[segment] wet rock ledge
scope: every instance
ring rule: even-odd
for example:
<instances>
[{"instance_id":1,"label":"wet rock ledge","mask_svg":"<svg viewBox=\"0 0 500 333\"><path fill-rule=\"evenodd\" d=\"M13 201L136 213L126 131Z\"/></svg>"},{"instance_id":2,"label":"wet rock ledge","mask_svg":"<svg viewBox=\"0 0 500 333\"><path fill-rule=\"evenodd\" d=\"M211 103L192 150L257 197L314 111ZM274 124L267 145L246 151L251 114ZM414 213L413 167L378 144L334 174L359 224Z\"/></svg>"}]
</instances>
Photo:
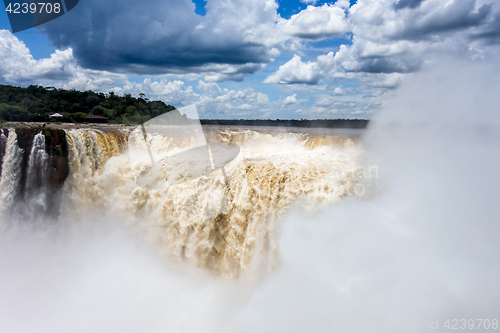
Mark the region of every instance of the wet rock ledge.
<instances>
[{"instance_id":1,"label":"wet rock ledge","mask_svg":"<svg viewBox=\"0 0 500 333\"><path fill-rule=\"evenodd\" d=\"M14 129L17 135L18 145L23 151L21 166L21 177L20 182L19 195L23 195L26 188L26 183L29 159L32 148L35 135L42 133L45 137L45 150L49 156L48 161L48 166L46 171L47 183L47 190L50 199L61 188L69 173L68 151L65 133L63 129L57 129L40 126L41 127L19 127ZM3 161L6 150L6 143L0 139L0 173L3 166ZM3 133L7 138L9 135L9 128L1 128L0 133Z\"/></svg>"},{"instance_id":2,"label":"wet rock ledge","mask_svg":"<svg viewBox=\"0 0 500 333\"><path fill-rule=\"evenodd\" d=\"M22 173L21 184L24 185L26 181L27 169L29 158L32 149L34 136L41 133L45 136L45 149L50 157L48 162L47 177L47 184L49 189L60 189L64 183L69 173L68 148L65 130L84 128L94 128L107 133L116 133L126 127L122 125L97 125L61 124L29 123L5 123L0 125L0 134L3 133L7 138L9 134L9 128L14 129L17 135L18 143L19 147L24 150L22 162ZM2 171L2 166L6 148L6 143L0 140L0 176Z\"/></svg>"}]
</instances>

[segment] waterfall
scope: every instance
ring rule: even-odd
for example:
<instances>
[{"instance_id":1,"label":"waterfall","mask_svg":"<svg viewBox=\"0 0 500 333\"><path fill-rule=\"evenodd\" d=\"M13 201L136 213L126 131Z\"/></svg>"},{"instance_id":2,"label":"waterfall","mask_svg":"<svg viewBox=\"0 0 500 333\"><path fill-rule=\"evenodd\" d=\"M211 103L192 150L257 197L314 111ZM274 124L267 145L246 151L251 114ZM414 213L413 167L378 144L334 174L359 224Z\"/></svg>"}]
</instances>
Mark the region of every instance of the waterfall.
<instances>
[{"instance_id":1,"label":"waterfall","mask_svg":"<svg viewBox=\"0 0 500 333\"><path fill-rule=\"evenodd\" d=\"M58 220L62 224L87 223L105 218L111 218L133 227L155 242L171 258L204 268L229 278L236 278L253 269L273 271L280 261L278 237L280 221L292 206L310 213L339 201L345 196L352 195L360 177L354 171L362 154L362 149L354 139L326 133L268 133L244 129L204 128L205 136L212 142L236 143L241 149L240 155L225 167L226 176L219 170L198 178L160 190L149 190L139 187L135 181L145 165L131 163L126 143L136 135L144 135L125 131L108 133L95 129L83 129L65 130L64 145L67 149L67 155L51 156L46 149L54 142L62 143L54 132L35 133L29 130L9 131L5 151L0 189L2 211L12 213L21 221L33 222ZM154 154L167 154L177 151L187 143L158 135L147 135ZM62 161L70 168L66 178L59 173ZM18 145L17 134L21 139L21 147L30 151L27 155ZM186 172L191 172L190 166L186 164Z\"/></svg>"},{"instance_id":2,"label":"waterfall","mask_svg":"<svg viewBox=\"0 0 500 333\"><path fill-rule=\"evenodd\" d=\"M1 178L2 170L2 166L5 154L5 151L7 143L7 137L3 132L3 130L0 130L0 176Z\"/></svg>"},{"instance_id":3,"label":"waterfall","mask_svg":"<svg viewBox=\"0 0 500 333\"><path fill-rule=\"evenodd\" d=\"M329 135L318 136L301 133L267 134L246 130L216 130L212 133L207 128L207 135L211 140L237 143L241 148L241 155L226 167L229 183L228 187L220 170L199 178L162 190L147 190L137 186L134 179L141 171L141 165L132 166L126 150L122 153L125 134L104 133L96 130L66 130L70 174L64 186L64 199L62 221L97 220L103 216L113 216L124 223L134 225L153 237L169 256L215 272L225 277L234 278L255 267L273 271L279 262L279 221L293 205L310 212L339 201L345 196L352 194L359 177L352 171L358 164L362 151L356 142L349 138ZM148 138L152 150L156 153L179 148L170 139L155 135Z\"/></svg>"},{"instance_id":4,"label":"waterfall","mask_svg":"<svg viewBox=\"0 0 500 333\"><path fill-rule=\"evenodd\" d=\"M21 175L22 158L23 150L18 145L17 134L13 129L9 129L9 133L6 145L2 166L2 175L0 181L0 211L4 217L8 213L14 204L19 191Z\"/></svg>"},{"instance_id":5,"label":"waterfall","mask_svg":"<svg viewBox=\"0 0 500 333\"><path fill-rule=\"evenodd\" d=\"M65 130L68 147L68 161L70 169L70 173L64 185L64 200L63 209L66 215L73 215L82 216L89 210L93 210L103 202L95 200L103 190L100 181L100 176L108 159L121 153L125 142L124 133L115 134L111 133L107 133L97 130L78 129L78 130Z\"/></svg>"},{"instance_id":6,"label":"waterfall","mask_svg":"<svg viewBox=\"0 0 500 333\"><path fill-rule=\"evenodd\" d=\"M47 206L47 173L49 157L45 147L45 136L41 133L39 133L34 136L28 162L24 196L23 213L28 216L28 220L33 220L37 217L42 215L46 212Z\"/></svg>"}]
</instances>

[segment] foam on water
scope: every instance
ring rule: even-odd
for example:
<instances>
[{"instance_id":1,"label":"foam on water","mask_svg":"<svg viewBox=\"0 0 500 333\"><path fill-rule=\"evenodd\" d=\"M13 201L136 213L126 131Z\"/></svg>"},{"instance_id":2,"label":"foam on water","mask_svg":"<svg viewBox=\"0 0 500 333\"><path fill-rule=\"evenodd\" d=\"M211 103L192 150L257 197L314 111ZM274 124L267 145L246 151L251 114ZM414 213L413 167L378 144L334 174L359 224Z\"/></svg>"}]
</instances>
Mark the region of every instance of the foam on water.
<instances>
[{"instance_id":1,"label":"foam on water","mask_svg":"<svg viewBox=\"0 0 500 333\"><path fill-rule=\"evenodd\" d=\"M357 140L298 134L275 134L233 130L211 133L221 141L240 143L241 156L227 167L231 194L219 173L164 190L149 191L138 188L133 179L140 170L131 166L119 138L94 131L68 131L71 173L64 189L66 199L60 222L44 232L10 229L0 235L0 332L270 332L338 330L351 331L388 331L389 323L395 331L400 324L416 331L429 331L429 324L438 323L441 332L447 319L498 319L500 304L500 258L498 198L500 149L498 106L499 68L446 60L445 64L409 79L372 122L361 147ZM15 156L19 153L14 134L10 131L0 185L3 207L8 207L10 190L15 184ZM379 177L367 177L354 172L334 172L376 165ZM350 195L358 183L368 190L365 196Z\"/></svg>"}]
</instances>

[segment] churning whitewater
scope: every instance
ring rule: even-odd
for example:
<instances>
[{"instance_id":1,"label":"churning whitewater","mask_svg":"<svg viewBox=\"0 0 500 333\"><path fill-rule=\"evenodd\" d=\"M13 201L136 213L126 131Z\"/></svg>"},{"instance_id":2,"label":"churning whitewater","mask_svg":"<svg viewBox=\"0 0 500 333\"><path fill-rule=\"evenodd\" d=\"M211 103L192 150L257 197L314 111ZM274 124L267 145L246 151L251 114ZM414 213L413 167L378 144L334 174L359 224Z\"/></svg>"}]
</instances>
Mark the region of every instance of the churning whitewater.
<instances>
[{"instance_id":1,"label":"churning whitewater","mask_svg":"<svg viewBox=\"0 0 500 333\"><path fill-rule=\"evenodd\" d=\"M241 154L225 168L227 180L220 171L161 190L149 190L137 186L135 179L145 166L131 163L127 143L137 133L125 130L108 133L94 129L81 129L65 130L68 151L69 173L63 185L58 223L65 224L91 223L99 217L107 216L139 230L149 241L165 251L171 258L204 268L228 278L237 278L249 270L274 271L279 262L279 221L294 204L307 213L338 202L347 195L367 195L364 187L358 186L366 175L360 173L358 167L362 152L358 137L332 134L326 130L319 134L303 133L267 133L256 130L209 127L204 129L208 141L234 143L240 146ZM2 146L5 151L0 185L1 207L6 214L2 225L7 226L13 215L22 215L15 201L20 192L24 193L23 208L32 213L23 215L27 219L36 219L47 210L47 186L45 178L50 157L45 150L45 135L40 132L34 138L27 168L25 188L21 189L21 164L22 152L17 143L15 130L10 129L2 138ZM148 141L154 152L163 153L184 147L191 143L149 134ZM370 170L372 176L376 176L376 171Z\"/></svg>"},{"instance_id":2,"label":"churning whitewater","mask_svg":"<svg viewBox=\"0 0 500 333\"><path fill-rule=\"evenodd\" d=\"M445 61L433 69L410 76L371 122L366 132L308 129L204 127L206 141L236 143L241 150L237 158L220 170L164 189L150 190L137 185L136 178L146 167L132 158L129 142L136 140L134 131L121 131L112 126L90 129L18 128L0 129L0 332L18 333L33 332L81 333L194 332L226 333L347 331L444 332L462 318L478 332L498 331L500 300L500 241L500 212L498 205L500 146L500 119L498 115L500 78L498 66L472 66L464 62ZM147 134L145 140L154 154L179 151L193 142L167 139Z\"/></svg>"}]
</instances>

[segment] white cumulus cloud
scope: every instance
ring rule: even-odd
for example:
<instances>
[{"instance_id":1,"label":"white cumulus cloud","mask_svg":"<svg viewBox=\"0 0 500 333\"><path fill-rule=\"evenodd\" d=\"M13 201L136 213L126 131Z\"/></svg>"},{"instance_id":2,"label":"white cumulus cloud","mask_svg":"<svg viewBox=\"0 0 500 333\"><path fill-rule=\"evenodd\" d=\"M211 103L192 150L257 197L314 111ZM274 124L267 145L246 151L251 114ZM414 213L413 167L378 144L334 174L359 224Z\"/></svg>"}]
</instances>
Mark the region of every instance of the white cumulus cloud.
<instances>
[{"instance_id":1,"label":"white cumulus cloud","mask_svg":"<svg viewBox=\"0 0 500 333\"><path fill-rule=\"evenodd\" d=\"M315 62L310 62L304 63L299 55L294 55L290 61L283 65L279 67L278 71L277 71L266 78L262 83L275 83L298 84L317 84L321 78L322 74L321 70Z\"/></svg>"},{"instance_id":2,"label":"white cumulus cloud","mask_svg":"<svg viewBox=\"0 0 500 333\"><path fill-rule=\"evenodd\" d=\"M48 58L37 60L34 59L26 45L15 36L7 30L0 30L0 83L9 84L18 84L22 85L27 84L52 85L59 82L58 86L62 88L86 90L94 90L113 85L118 80L122 80L126 78L124 75L116 74L104 71L99 71L84 69L77 64L74 58L72 49L61 50L57 50Z\"/></svg>"},{"instance_id":3,"label":"white cumulus cloud","mask_svg":"<svg viewBox=\"0 0 500 333\"><path fill-rule=\"evenodd\" d=\"M328 5L326 4L320 7L309 6L304 10L293 16L288 20L280 22L282 31L293 36L308 39L319 39L336 37L340 37L345 33L349 31L349 23L346 18L346 14L343 8L333 5Z\"/></svg>"},{"instance_id":4,"label":"white cumulus cloud","mask_svg":"<svg viewBox=\"0 0 500 333\"><path fill-rule=\"evenodd\" d=\"M298 104L307 101L307 99L299 99L297 98L297 94L293 94L293 95L288 96L283 100L281 104L282 106L283 107Z\"/></svg>"}]
</instances>

